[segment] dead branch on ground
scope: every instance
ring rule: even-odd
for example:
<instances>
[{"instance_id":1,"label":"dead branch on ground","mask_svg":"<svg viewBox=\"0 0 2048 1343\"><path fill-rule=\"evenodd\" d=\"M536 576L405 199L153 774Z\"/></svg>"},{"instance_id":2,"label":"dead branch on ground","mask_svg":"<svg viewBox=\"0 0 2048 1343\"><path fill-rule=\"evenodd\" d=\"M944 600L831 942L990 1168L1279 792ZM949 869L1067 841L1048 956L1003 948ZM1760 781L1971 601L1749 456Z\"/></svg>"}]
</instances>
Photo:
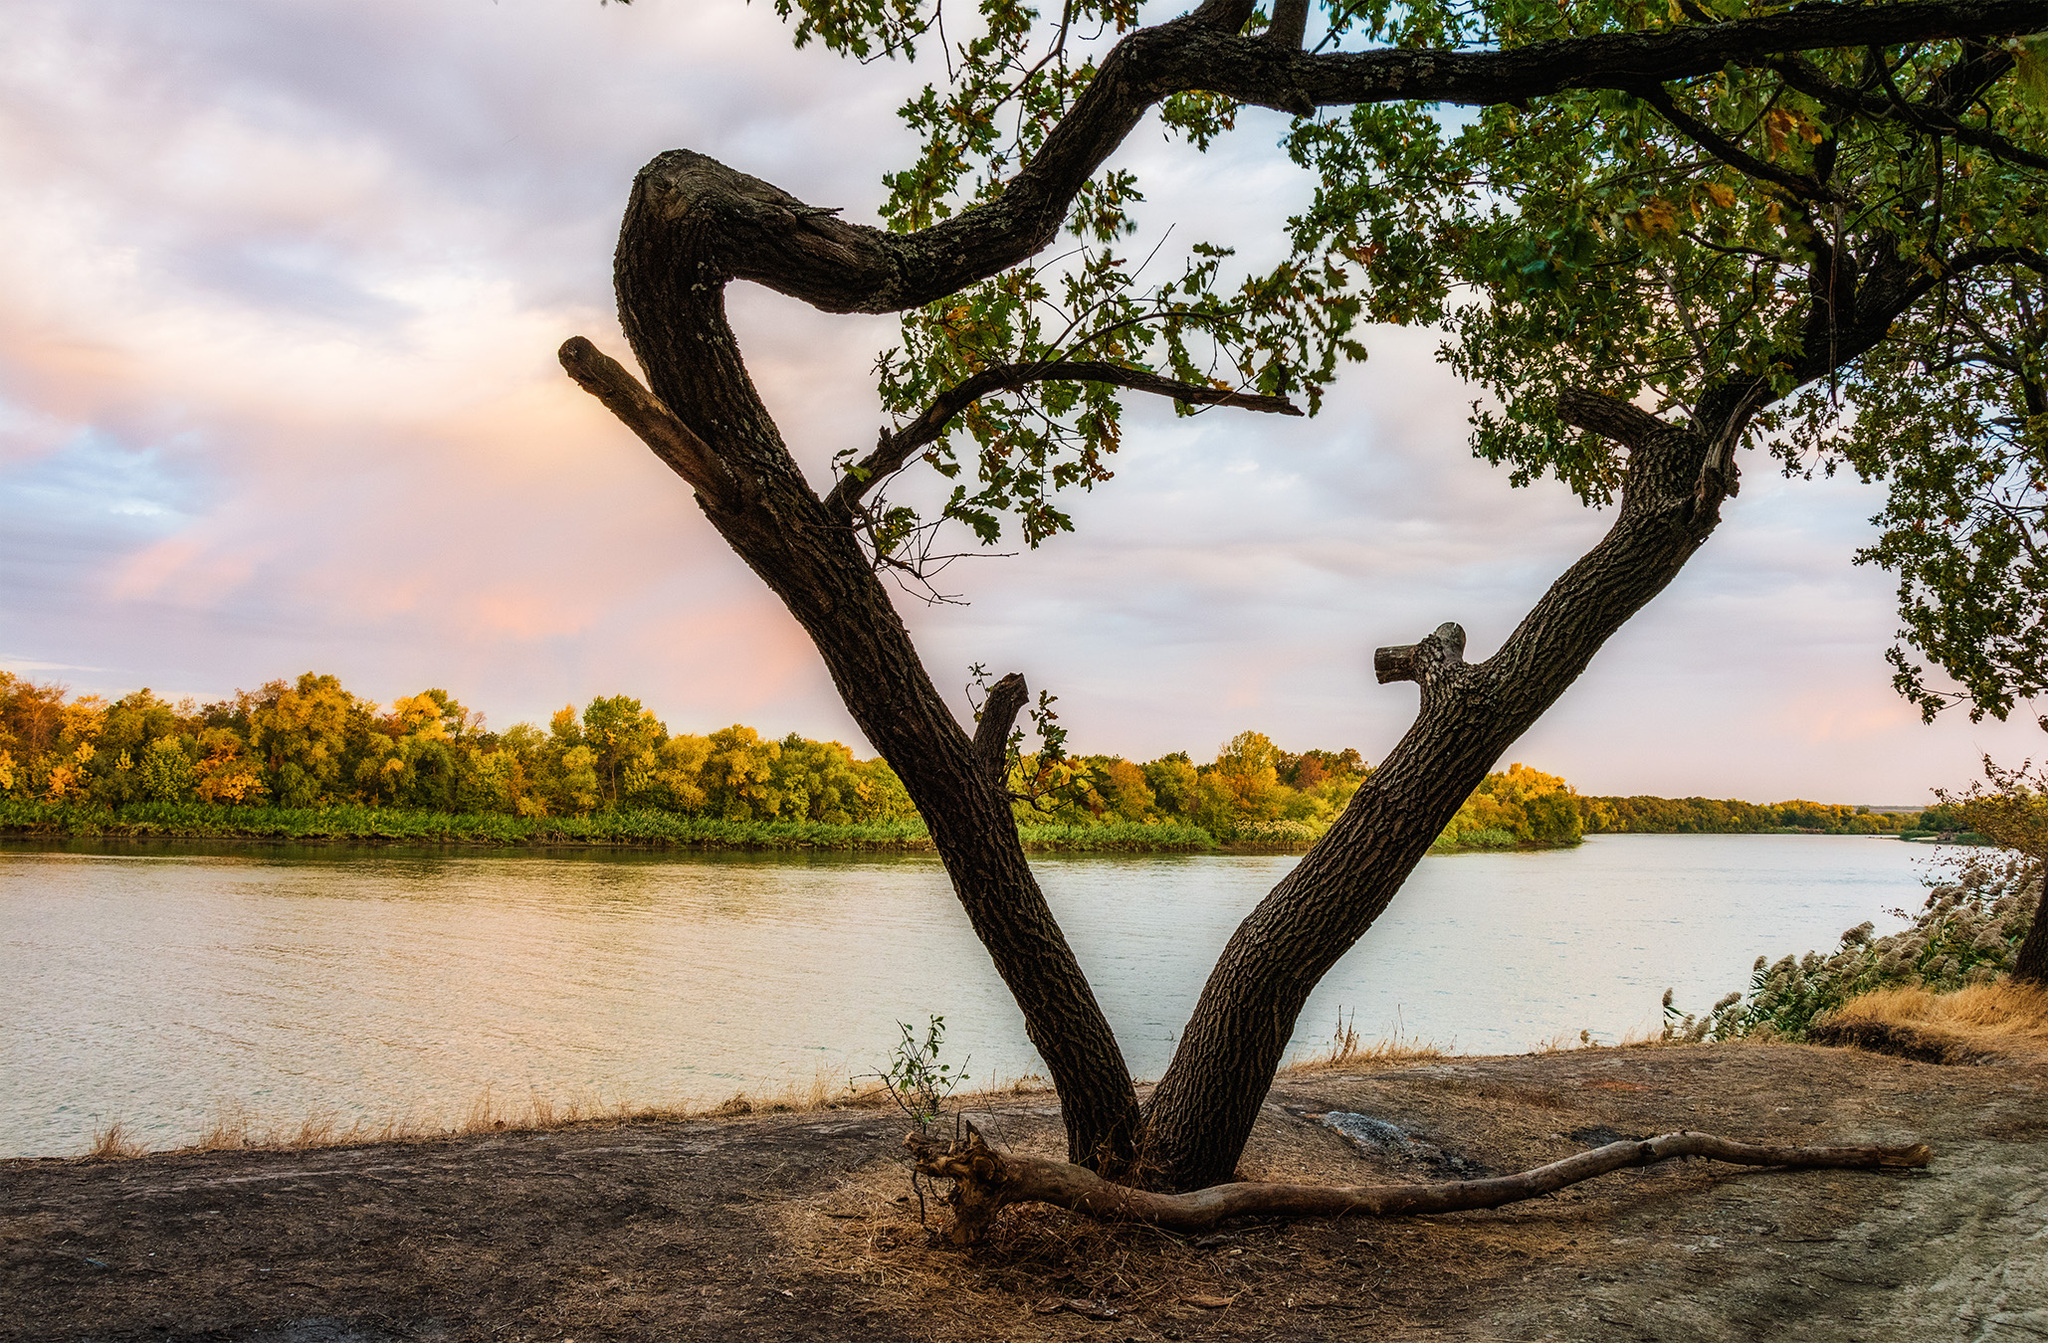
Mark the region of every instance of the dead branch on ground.
<instances>
[{"instance_id":1,"label":"dead branch on ground","mask_svg":"<svg viewBox=\"0 0 2048 1343\"><path fill-rule=\"evenodd\" d=\"M1932 1157L1928 1146L1756 1146L1690 1130L1616 1142L1519 1173L1473 1180L1367 1186L1335 1186L1248 1182L1221 1184L1183 1194L1165 1194L1116 1184L1079 1165L996 1151L970 1123L964 1140L944 1143L916 1132L905 1137L918 1173L955 1182L948 1200L956 1217L947 1237L958 1246L980 1243L1003 1206L1039 1201L1109 1222L1139 1222L1178 1232L1201 1232L1240 1217L1400 1216L1491 1208L1540 1196L1612 1171L1684 1157L1703 1157L1740 1165L1804 1168L1923 1168Z\"/></svg>"}]
</instances>

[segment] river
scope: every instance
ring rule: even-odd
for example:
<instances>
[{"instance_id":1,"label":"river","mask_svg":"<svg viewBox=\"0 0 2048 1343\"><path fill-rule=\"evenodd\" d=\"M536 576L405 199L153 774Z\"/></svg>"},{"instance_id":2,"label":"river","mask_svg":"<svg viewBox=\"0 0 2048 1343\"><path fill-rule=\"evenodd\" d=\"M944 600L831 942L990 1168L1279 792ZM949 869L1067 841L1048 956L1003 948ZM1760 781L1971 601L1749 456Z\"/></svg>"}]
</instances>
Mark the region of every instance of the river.
<instances>
[{"instance_id":1,"label":"river","mask_svg":"<svg viewBox=\"0 0 2048 1343\"><path fill-rule=\"evenodd\" d=\"M190 1141L209 1121L237 1112L274 1125L312 1117L445 1123L484 1096L694 1106L845 1079L883 1065L900 1023L946 1017L947 1056L981 1084L1039 1071L1020 1021L931 858L864 855L482 854L330 848L249 849L0 844L0 1156L73 1154L112 1121L152 1148ZM1842 929L1921 902L1930 849L1882 838L1746 836L1597 836L1578 849L1428 858L1379 923L1314 992L1294 1044L1304 1052L1327 1044L1341 1010L1367 1039L1391 1034L1469 1053L1524 1051L1556 1037L1610 1042L1656 1029L1664 987L1693 1010L1746 983L1752 959L1833 946ZM1157 1077L1215 956L1238 920L1293 863L1293 856L1036 857L1034 864L1138 1076Z\"/></svg>"}]
</instances>

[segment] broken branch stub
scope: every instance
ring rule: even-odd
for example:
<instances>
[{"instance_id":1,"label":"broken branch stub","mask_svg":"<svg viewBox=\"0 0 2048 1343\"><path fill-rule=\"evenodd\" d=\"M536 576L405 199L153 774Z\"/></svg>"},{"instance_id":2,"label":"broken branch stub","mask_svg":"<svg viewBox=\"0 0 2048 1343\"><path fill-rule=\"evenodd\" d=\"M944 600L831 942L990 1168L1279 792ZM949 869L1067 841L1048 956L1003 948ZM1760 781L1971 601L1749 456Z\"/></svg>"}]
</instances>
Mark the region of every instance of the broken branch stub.
<instances>
[{"instance_id":1,"label":"broken branch stub","mask_svg":"<svg viewBox=\"0 0 2048 1343\"><path fill-rule=\"evenodd\" d=\"M955 1182L947 1200L955 1215L947 1236L955 1246L981 1243L1000 1208L1014 1203L1043 1202L1108 1222L1138 1222L1182 1233L1208 1231L1227 1221L1245 1217L1405 1216L1491 1208L1537 1197L1609 1172L1691 1156L1750 1166L1851 1169L1909 1169L1927 1166L1932 1150L1924 1144L1893 1146L1789 1146L1748 1144L1690 1130L1616 1142L1515 1174L1470 1180L1370 1186L1337 1186L1241 1182L1217 1185L1181 1194L1165 1194L1116 1184L1079 1165L997 1152L970 1123L964 1140L943 1143L916 1132L905 1137L918 1173Z\"/></svg>"},{"instance_id":2,"label":"broken branch stub","mask_svg":"<svg viewBox=\"0 0 2048 1343\"><path fill-rule=\"evenodd\" d=\"M1377 681L1382 684L1403 681L1424 682L1441 668L1462 663L1466 636L1462 627L1454 622L1446 622L1418 644L1378 648L1374 656L1374 668Z\"/></svg>"},{"instance_id":3,"label":"broken branch stub","mask_svg":"<svg viewBox=\"0 0 2048 1343\"><path fill-rule=\"evenodd\" d=\"M1005 776L1010 732L1018 714L1030 697L1024 676L1014 672L1006 675L989 688L974 735L972 749L977 765L986 776L1000 783Z\"/></svg>"}]
</instances>

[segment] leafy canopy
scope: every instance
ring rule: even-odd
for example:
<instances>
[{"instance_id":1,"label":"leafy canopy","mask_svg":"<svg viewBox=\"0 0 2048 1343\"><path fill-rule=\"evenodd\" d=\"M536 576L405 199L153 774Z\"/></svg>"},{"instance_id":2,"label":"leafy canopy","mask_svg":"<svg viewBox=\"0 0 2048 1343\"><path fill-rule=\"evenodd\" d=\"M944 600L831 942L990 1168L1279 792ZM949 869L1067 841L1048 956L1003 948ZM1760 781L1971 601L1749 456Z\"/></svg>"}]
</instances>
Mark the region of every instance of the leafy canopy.
<instances>
[{"instance_id":1,"label":"leafy canopy","mask_svg":"<svg viewBox=\"0 0 2048 1343\"><path fill-rule=\"evenodd\" d=\"M2031 38L1757 57L1696 78L1466 110L1405 103L1369 104L1294 117L1278 148L1312 178L1312 203L1285 224L1285 257L1269 267L1241 265L1229 238L1177 237L1169 266L1159 229L1141 229L1142 182L1123 166L1100 171L1072 202L1064 247L902 316L901 340L875 363L885 409L905 423L972 376L996 366L1096 360L1204 386L1300 398L1312 414L1342 365L1365 358L1364 323L1431 324L1448 332L1441 356L1485 395L1474 407L1472 448L1523 484L1551 475L1597 506L1615 497L1624 463L1620 446L1560 420L1557 394L1570 387L1646 404L1736 446L1757 430L1788 473L1849 469L1890 486L1879 541L1857 557L1898 574L1902 617L1896 684L1930 716L1955 700L2000 717L2044 688L2048 445L2044 236L2043 54ZM939 54L945 70L900 109L922 145L914 162L885 178L887 225L915 231L998 196L1076 102L1114 43L1140 22L1136 0L974 0L775 0L796 36L862 60ZM1072 525L1059 496L1107 479L1120 436L1120 391L1104 382L1046 380L985 396L949 422L920 458L954 484L936 518L878 495L864 517L879 562L939 522L959 521L990 545L1012 526L1032 547ZM1303 39L1308 50L1513 48L1553 38L1668 29L1781 12L1785 6L1747 0L1316 0ZM1161 128L1199 153L1236 128L1239 107L1219 95L1188 92L1158 107Z\"/></svg>"}]
</instances>

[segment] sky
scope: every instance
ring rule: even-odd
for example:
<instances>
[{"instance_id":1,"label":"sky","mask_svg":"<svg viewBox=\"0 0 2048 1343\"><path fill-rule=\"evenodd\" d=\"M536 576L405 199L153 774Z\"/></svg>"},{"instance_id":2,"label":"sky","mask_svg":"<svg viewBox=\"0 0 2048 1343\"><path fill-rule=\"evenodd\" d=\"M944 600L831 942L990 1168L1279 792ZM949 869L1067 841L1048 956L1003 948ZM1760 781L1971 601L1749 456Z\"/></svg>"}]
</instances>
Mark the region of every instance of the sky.
<instances>
[{"instance_id":1,"label":"sky","mask_svg":"<svg viewBox=\"0 0 2048 1343\"><path fill-rule=\"evenodd\" d=\"M603 694L633 694L679 732L740 723L864 745L796 624L700 519L683 484L561 374L553 352L572 333L630 359L612 307L609 257L633 172L662 149L688 146L857 220L874 220L882 173L909 161L913 143L893 109L932 72L796 49L766 0L497 0L60 0L11 12L0 64L0 603L0 667L86 692L218 697L312 669L380 702L441 685L503 727ZM1482 658L1606 523L1551 483L1517 491L1464 446L1471 390L1438 364L1431 332L1388 328L1312 420L1131 404L1114 480L1073 503L1076 531L1035 552L957 562L941 582L958 604L901 603L937 682L951 688L978 662L1055 693L1073 748L1145 758L1184 749L1201 759L1248 726L1290 749L1354 747L1378 760L1413 718L1415 687L1374 685L1371 652L1457 619ZM1897 624L1888 575L1852 564L1880 495L1853 480L1783 480L1757 454L1710 544L1507 757L1567 776L1581 791L1910 804L1971 779L1985 751L2012 763L2043 748L2033 709L2003 725L1951 713L1931 727L1891 691L1884 655ZM894 319L819 315L782 296L735 285L732 318L758 384L814 483L838 448L868 446L883 423L869 371ZM1115 161L1144 172L1149 228L1239 244L1254 260L1308 186L1274 149L1281 121L1256 112L1206 158L1142 125Z\"/></svg>"}]
</instances>

